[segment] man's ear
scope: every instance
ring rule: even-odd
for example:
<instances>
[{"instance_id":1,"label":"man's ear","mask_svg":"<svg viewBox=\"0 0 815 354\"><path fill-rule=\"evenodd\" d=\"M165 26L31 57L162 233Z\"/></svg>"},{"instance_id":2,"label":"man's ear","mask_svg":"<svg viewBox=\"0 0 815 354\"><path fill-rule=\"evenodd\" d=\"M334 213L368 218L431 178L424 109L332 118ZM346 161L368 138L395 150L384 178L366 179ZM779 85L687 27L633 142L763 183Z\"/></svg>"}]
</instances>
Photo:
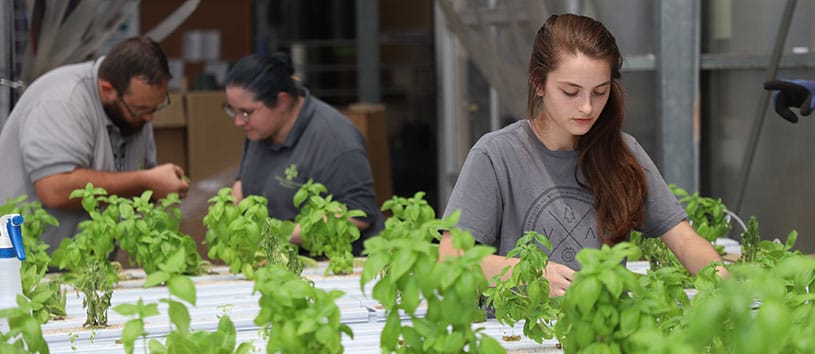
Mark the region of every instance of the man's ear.
<instances>
[{"instance_id":1,"label":"man's ear","mask_svg":"<svg viewBox=\"0 0 815 354\"><path fill-rule=\"evenodd\" d=\"M102 101L107 103L108 102L112 102L118 98L118 93L114 86L108 81L100 79L98 82L100 96Z\"/></svg>"}]
</instances>

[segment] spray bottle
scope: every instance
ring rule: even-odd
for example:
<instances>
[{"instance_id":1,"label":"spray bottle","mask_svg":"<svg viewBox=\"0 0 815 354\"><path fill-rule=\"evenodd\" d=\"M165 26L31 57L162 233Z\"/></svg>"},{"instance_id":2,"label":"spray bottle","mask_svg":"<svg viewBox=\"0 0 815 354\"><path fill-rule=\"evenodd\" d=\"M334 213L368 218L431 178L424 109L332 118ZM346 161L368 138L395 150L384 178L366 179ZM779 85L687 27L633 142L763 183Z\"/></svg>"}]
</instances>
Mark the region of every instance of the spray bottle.
<instances>
[{"instance_id":1,"label":"spray bottle","mask_svg":"<svg viewBox=\"0 0 815 354\"><path fill-rule=\"evenodd\" d=\"M21 261L26 259L25 254L22 237L21 226L23 222L23 217L18 214L8 214L0 217L0 309L13 308L17 308L16 298L18 294L22 294L22 290L20 273ZM4 318L0 320L0 332L9 332L8 321Z\"/></svg>"}]
</instances>

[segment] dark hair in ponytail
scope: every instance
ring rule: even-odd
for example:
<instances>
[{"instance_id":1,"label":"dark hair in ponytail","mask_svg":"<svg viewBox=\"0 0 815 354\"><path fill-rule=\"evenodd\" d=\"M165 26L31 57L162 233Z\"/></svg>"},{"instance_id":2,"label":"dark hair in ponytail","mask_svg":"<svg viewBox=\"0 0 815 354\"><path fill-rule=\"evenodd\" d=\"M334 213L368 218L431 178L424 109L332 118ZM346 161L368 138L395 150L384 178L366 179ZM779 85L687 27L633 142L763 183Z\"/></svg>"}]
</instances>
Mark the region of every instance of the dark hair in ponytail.
<instances>
[{"instance_id":1,"label":"dark hair in ponytail","mask_svg":"<svg viewBox=\"0 0 815 354\"><path fill-rule=\"evenodd\" d=\"M292 77L294 70L290 57L286 53L279 52L271 56L249 55L242 58L234 64L227 74L225 80L226 86L237 86L253 93L255 100L263 102L267 107L274 107L277 103L278 94L283 91L295 99L299 94L299 83Z\"/></svg>"}]
</instances>

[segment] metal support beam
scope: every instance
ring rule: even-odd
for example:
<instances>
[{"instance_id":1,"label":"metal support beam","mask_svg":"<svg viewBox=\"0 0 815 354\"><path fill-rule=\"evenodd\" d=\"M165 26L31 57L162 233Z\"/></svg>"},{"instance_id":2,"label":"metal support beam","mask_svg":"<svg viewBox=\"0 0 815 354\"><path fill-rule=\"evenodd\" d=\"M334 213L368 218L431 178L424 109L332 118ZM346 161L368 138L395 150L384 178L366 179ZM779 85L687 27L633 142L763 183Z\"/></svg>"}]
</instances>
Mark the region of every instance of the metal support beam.
<instances>
[{"instance_id":1,"label":"metal support beam","mask_svg":"<svg viewBox=\"0 0 815 354\"><path fill-rule=\"evenodd\" d=\"M443 11L438 3L434 1L434 10L437 89L437 122L438 132L437 136L438 156L438 203L437 210L441 213L445 207L452 189L456 182L463 158L459 158L460 133L459 122L462 111L461 102L462 91L460 82L464 80L459 74L463 71L458 67L460 46L454 34L449 27Z\"/></svg>"},{"instance_id":2,"label":"metal support beam","mask_svg":"<svg viewBox=\"0 0 815 354\"><path fill-rule=\"evenodd\" d=\"M578 14L582 15L585 14L585 1L583 0L568 0L565 5L566 7L564 12Z\"/></svg>"},{"instance_id":3,"label":"metal support beam","mask_svg":"<svg viewBox=\"0 0 815 354\"><path fill-rule=\"evenodd\" d=\"M704 71L709 70L765 70L771 59L769 55L758 55L719 53L713 54L709 53L700 55L700 70ZM656 65L654 55L626 55L621 72L636 72L651 71L655 70ZM815 68L815 54L810 53L806 54L800 54L782 57L777 68L788 69Z\"/></svg>"},{"instance_id":4,"label":"metal support beam","mask_svg":"<svg viewBox=\"0 0 815 354\"><path fill-rule=\"evenodd\" d=\"M356 27L357 69L357 89L360 103L377 103L381 102L380 57L379 24L379 0L356 0Z\"/></svg>"},{"instance_id":5,"label":"metal support beam","mask_svg":"<svg viewBox=\"0 0 815 354\"><path fill-rule=\"evenodd\" d=\"M698 101L699 45L699 5L697 0L661 0L656 8L658 33L656 62L658 86L658 110L660 151L656 162L661 169L664 179L669 183L675 183L682 188L692 192L699 190L699 145L700 137Z\"/></svg>"},{"instance_id":6,"label":"metal support beam","mask_svg":"<svg viewBox=\"0 0 815 354\"><path fill-rule=\"evenodd\" d=\"M490 102L489 111L490 127L490 131L494 131L501 128L500 109L501 102L497 91L494 86L491 85L489 92L489 104ZM488 0L488 9L493 10L497 5L497 0ZM495 34L498 30L496 26L490 26L491 34Z\"/></svg>"},{"instance_id":7,"label":"metal support beam","mask_svg":"<svg viewBox=\"0 0 815 354\"><path fill-rule=\"evenodd\" d=\"M12 1L0 1L0 48L2 48L0 56L0 79L5 79L10 81L14 80L14 17L14 7ZM1 129L11 109L12 102L13 88L5 85L0 85L0 127Z\"/></svg>"}]
</instances>

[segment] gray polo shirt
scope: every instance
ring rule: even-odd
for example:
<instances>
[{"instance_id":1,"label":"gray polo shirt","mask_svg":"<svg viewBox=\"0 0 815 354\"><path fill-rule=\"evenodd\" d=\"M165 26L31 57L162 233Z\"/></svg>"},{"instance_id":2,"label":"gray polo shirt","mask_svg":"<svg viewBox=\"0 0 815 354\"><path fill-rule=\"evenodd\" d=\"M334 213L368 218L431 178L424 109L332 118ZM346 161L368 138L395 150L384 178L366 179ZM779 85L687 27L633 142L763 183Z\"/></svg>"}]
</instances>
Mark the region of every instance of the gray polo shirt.
<instances>
[{"instance_id":1,"label":"gray polo shirt","mask_svg":"<svg viewBox=\"0 0 815 354\"><path fill-rule=\"evenodd\" d=\"M462 210L458 226L471 232L478 242L496 247L499 255L507 255L525 231L536 231L548 237L553 247L549 255L551 261L566 265L576 270L581 269L574 256L584 247L599 248L602 244L596 229L596 217L593 194L576 183L575 172L579 151L551 151L537 139L526 120L521 120L497 131L484 135L470 150L450 197L444 215L448 216L457 209ZM643 168L649 187L646 203L646 219L641 230L645 236L653 237L660 236L687 217L686 213L665 183L654 164L634 138L624 133L624 142Z\"/></svg>"},{"instance_id":2,"label":"gray polo shirt","mask_svg":"<svg viewBox=\"0 0 815 354\"><path fill-rule=\"evenodd\" d=\"M126 137L121 136L117 127L112 124L104 112L98 90L97 79L98 68L103 58L94 61L60 67L41 76L28 87L10 114L0 136L0 178L0 197L1 201L27 194L29 201L39 201L33 183L44 177L72 171L77 168L88 168L101 171L128 171L154 167L156 163L154 138L151 124L146 124L140 132ZM76 232L77 223L89 217L84 210L67 210L45 209L59 220L60 227L46 229L41 239L55 248L63 238L72 237Z\"/></svg>"},{"instance_id":3,"label":"gray polo shirt","mask_svg":"<svg viewBox=\"0 0 815 354\"><path fill-rule=\"evenodd\" d=\"M352 122L331 106L312 96L304 89L304 103L291 131L282 144L276 144L269 139L261 141L245 140L238 178L241 182L243 195L261 195L268 199L269 216L283 220L293 220L300 211L293 205L293 197L299 188L310 179L323 184L334 199L347 205L349 209L359 209L368 214L364 221L372 224L355 244L355 253L359 254L361 243L366 237L378 234L384 226L383 218L376 205L372 174L369 164L364 138Z\"/></svg>"}]
</instances>

